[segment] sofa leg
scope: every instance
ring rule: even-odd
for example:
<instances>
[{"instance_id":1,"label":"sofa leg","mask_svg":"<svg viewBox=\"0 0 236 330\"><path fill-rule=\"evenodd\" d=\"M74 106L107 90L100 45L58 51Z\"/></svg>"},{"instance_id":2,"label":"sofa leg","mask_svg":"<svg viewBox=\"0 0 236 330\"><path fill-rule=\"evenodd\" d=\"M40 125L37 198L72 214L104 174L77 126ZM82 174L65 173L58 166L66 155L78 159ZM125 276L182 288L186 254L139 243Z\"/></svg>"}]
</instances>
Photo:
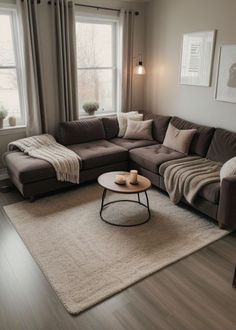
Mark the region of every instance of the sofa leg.
<instances>
[{"instance_id":1,"label":"sofa leg","mask_svg":"<svg viewBox=\"0 0 236 330\"><path fill-rule=\"evenodd\" d=\"M223 224L218 222L218 225L220 229L225 230L228 228Z\"/></svg>"},{"instance_id":2,"label":"sofa leg","mask_svg":"<svg viewBox=\"0 0 236 330\"><path fill-rule=\"evenodd\" d=\"M31 196L29 199L30 203L32 203L36 200L35 196Z\"/></svg>"}]
</instances>

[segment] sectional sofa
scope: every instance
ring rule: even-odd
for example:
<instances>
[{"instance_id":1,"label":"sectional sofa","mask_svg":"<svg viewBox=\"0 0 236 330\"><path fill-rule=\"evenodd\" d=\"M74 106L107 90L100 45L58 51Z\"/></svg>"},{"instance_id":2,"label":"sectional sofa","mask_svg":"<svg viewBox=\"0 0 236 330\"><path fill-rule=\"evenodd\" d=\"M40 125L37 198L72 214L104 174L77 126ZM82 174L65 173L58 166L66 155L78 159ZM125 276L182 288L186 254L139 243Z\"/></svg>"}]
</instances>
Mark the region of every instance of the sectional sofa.
<instances>
[{"instance_id":1,"label":"sectional sofa","mask_svg":"<svg viewBox=\"0 0 236 330\"><path fill-rule=\"evenodd\" d=\"M164 162L185 157L185 155L162 145L169 122L179 129L197 128L197 132L192 141L190 149L190 154L206 157L212 160L223 163L236 155L236 134L223 129L198 125L176 117L162 116L144 112L144 120L153 119L153 141L141 140L129 140L118 137L119 126L116 116L100 118L94 118L72 122L61 123L57 138L59 142L78 154L81 159L80 183L84 183L95 179L104 172L122 170L137 169L141 175L148 177L155 186L165 190L164 178L159 174L159 167ZM17 150L5 154L5 161L9 175L12 181L25 198L33 199L38 196L46 193L71 186L71 183L57 181L54 169L50 164L43 160L32 158ZM236 229L236 177L227 177L222 182L212 183L205 186L200 190L194 202L191 206L203 213L218 221L220 228Z\"/></svg>"}]
</instances>

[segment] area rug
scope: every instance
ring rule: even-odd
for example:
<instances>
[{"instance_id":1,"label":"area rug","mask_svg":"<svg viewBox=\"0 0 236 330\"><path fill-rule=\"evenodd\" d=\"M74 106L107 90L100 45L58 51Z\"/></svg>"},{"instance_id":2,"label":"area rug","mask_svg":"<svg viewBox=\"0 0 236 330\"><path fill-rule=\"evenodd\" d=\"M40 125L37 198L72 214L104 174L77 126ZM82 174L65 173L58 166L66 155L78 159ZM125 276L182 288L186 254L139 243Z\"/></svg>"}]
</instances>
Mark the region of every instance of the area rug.
<instances>
[{"instance_id":1,"label":"area rug","mask_svg":"<svg viewBox=\"0 0 236 330\"><path fill-rule=\"evenodd\" d=\"M221 230L211 221L184 208L173 205L168 197L154 188L149 191L150 204L152 216L150 221L141 226L125 228L112 226L100 220L99 212L102 190L96 183L85 187L40 199L32 203L25 201L4 207L6 213L53 288L69 313L76 314L117 293L147 276L209 244L226 235L227 231ZM136 204L126 203L119 203L108 206L106 216L115 221L136 218L144 216ZM117 198L124 197L110 193L110 198ZM130 196L131 199L137 196Z\"/></svg>"}]
</instances>

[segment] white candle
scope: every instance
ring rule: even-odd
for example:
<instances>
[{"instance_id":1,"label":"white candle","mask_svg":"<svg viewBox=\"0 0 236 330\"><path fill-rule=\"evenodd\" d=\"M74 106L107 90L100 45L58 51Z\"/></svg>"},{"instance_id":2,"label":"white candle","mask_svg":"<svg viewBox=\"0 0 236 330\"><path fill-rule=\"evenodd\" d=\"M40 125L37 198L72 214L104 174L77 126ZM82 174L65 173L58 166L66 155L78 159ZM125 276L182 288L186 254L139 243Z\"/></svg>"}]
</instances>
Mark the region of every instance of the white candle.
<instances>
[{"instance_id":1,"label":"white candle","mask_svg":"<svg viewBox=\"0 0 236 330\"><path fill-rule=\"evenodd\" d=\"M124 184L126 181L126 179L124 175L116 175L115 178L115 183L120 184Z\"/></svg>"},{"instance_id":2,"label":"white candle","mask_svg":"<svg viewBox=\"0 0 236 330\"><path fill-rule=\"evenodd\" d=\"M137 179L138 171L136 170L131 170L130 173L129 178L129 182L132 184L137 184Z\"/></svg>"}]
</instances>

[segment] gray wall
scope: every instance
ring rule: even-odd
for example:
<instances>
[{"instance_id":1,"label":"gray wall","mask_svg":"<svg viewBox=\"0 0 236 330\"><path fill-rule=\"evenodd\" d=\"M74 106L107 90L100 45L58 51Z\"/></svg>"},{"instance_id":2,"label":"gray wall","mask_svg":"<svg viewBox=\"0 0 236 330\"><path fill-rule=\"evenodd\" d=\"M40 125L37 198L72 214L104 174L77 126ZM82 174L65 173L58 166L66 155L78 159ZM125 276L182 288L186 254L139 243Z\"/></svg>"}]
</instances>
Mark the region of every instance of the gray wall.
<instances>
[{"instance_id":1,"label":"gray wall","mask_svg":"<svg viewBox=\"0 0 236 330\"><path fill-rule=\"evenodd\" d=\"M146 54L147 68L145 102L145 109L156 113L176 115L203 124L207 124L225 128L236 131L236 104L214 101L217 68L219 51L220 45L227 44L236 44L236 0L153 0L147 5L146 16L147 23L146 30ZM202 87L181 85L178 83L180 67L182 42L182 33L208 30L212 30L217 28L216 47L213 68L212 87Z\"/></svg>"},{"instance_id":2,"label":"gray wall","mask_svg":"<svg viewBox=\"0 0 236 330\"><path fill-rule=\"evenodd\" d=\"M52 32L50 14L50 7L45 0L38 6L39 14L40 41L41 49L43 72L43 76L45 91L45 97L47 113L49 124L49 129L51 133L55 133L58 123L58 107L60 106L58 103L58 99L55 74L56 66L55 55L52 49ZM144 4L133 2L132 3L116 0L99 0L83 1L83 0L78 2L81 3L116 8L132 8L140 11L140 15L135 17L134 48L134 55L136 56L140 53L144 53L144 21L145 17L144 12ZM133 110L143 110L144 104L144 77L138 76L134 76L133 89ZM1 161L2 155L6 150L8 143L17 139L25 137L25 133L22 129L20 133L12 130L6 134L6 133L0 131L0 168L4 166ZM0 0L0 3L5 2L5 0ZM10 0L9 2L14 3L14 1ZM97 12L97 9L91 11Z\"/></svg>"}]
</instances>

